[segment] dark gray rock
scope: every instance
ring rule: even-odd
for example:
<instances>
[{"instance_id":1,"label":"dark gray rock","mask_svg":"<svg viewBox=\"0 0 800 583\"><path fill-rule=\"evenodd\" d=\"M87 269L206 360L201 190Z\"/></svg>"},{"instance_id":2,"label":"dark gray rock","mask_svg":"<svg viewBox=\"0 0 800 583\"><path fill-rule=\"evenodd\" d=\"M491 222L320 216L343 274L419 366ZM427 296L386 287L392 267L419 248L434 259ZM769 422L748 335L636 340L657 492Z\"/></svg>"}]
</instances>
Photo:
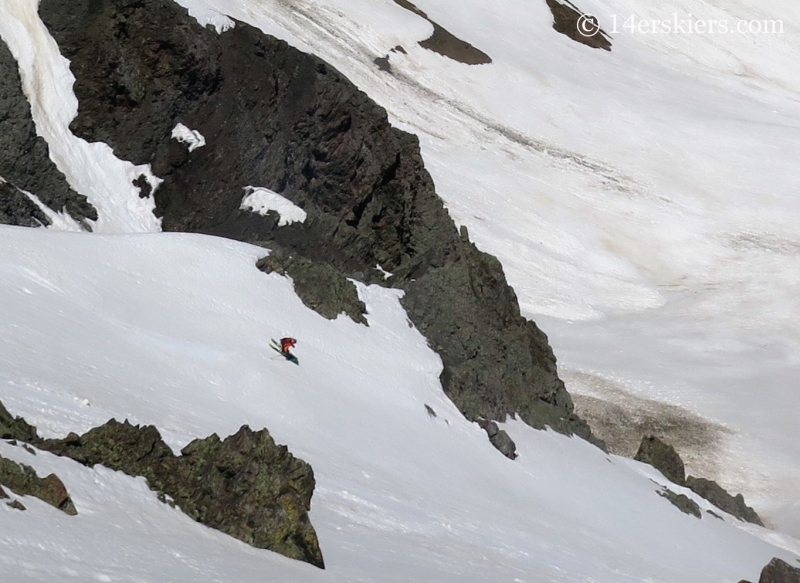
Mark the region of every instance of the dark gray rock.
<instances>
[{"instance_id":1,"label":"dark gray rock","mask_svg":"<svg viewBox=\"0 0 800 583\"><path fill-rule=\"evenodd\" d=\"M686 514L692 515L700 519L701 517L701 511L699 505L694 501L688 497L682 494L678 494L666 488L657 494L665 498L673 504L673 505Z\"/></svg>"},{"instance_id":2,"label":"dark gray rock","mask_svg":"<svg viewBox=\"0 0 800 583\"><path fill-rule=\"evenodd\" d=\"M731 495L717 483L710 480L688 476L684 484L693 491L707 500L722 510L742 520L762 526L764 525L760 518L753 508L747 506L742 494Z\"/></svg>"},{"instance_id":3,"label":"dark gray rock","mask_svg":"<svg viewBox=\"0 0 800 583\"><path fill-rule=\"evenodd\" d=\"M435 418L437 417L437 414L433 408L426 404L425 403L425 408L427 412L430 417Z\"/></svg>"},{"instance_id":4,"label":"dark gray rock","mask_svg":"<svg viewBox=\"0 0 800 583\"><path fill-rule=\"evenodd\" d=\"M464 64L475 65L490 64L492 60L489 55L478 49L469 43L457 37L428 17L428 15L408 0L393 0L399 5L426 20L433 26L434 32L429 38L417 43L422 47ZM396 47L401 52L406 52L400 47Z\"/></svg>"},{"instance_id":5,"label":"dark gray rock","mask_svg":"<svg viewBox=\"0 0 800 583\"><path fill-rule=\"evenodd\" d=\"M518 457L515 443L510 437L505 430L500 429L495 421L488 421L480 418L477 422L486 432L493 446L505 456L513 460Z\"/></svg>"},{"instance_id":6,"label":"dark gray rock","mask_svg":"<svg viewBox=\"0 0 800 583\"><path fill-rule=\"evenodd\" d=\"M21 226L28 227L35 227L46 226L50 224L49 220L33 201L21 191L9 183L0 182L0 224Z\"/></svg>"},{"instance_id":7,"label":"dark gray rock","mask_svg":"<svg viewBox=\"0 0 800 583\"><path fill-rule=\"evenodd\" d=\"M800 569L796 568L782 560L774 557L767 566L765 566L760 575L759 583L800 583Z\"/></svg>"},{"instance_id":8,"label":"dark gray rock","mask_svg":"<svg viewBox=\"0 0 800 583\"><path fill-rule=\"evenodd\" d=\"M545 0L553 15L554 20L553 29L565 35L575 41L590 47L611 51L612 44L609 36L600 26L596 18L584 13L568 0L564 2L557 0Z\"/></svg>"},{"instance_id":9,"label":"dark gray rock","mask_svg":"<svg viewBox=\"0 0 800 583\"><path fill-rule=\"evenodd\" d=\"M43 478L38 477L34 469L29 466L15 462L0 456L0 484L6 486L16 494L21 496L30 495L38 498L69 515L76 515L77 511L61 479L53 473Z\"/></svg>"},{"instance_id":10,"label":"dark gray rock","mask_svg":"<svg viewBox=\"0 0 800 583\"><path fill-rule=\"evenodd\" d=\"M289 254L280 250L275 249L267 256L257 262L257 267L266 273L275 273L291 276L295 291L304 304L327 319L334 319L343 313L347 314L354 322L369 325L365 317L367 307L360 299L355 285L333 267Z\"/></svg>"},{"instance_id":11,"label":"dark gray rock","mask_svg":"<svg viewBox=\"0 0 800 583\"><path fill-rule=\"evenodd\" d=\"M39 440L39 447L89 466L100 464L133 476L145 476L150 488L158 492L165 501L167 496L186 514L197 521L226 533L255 547L268 549L322 568L324 564L317 537L308 517L315 481L311 467L288 452L287 447L277 445L266 430L255 432L246 426L224 440L215 435L191 442L176 457L162 439L157 429L151 426L141 427L113 420L80 436L71 434L62 440Z\"/></svg>"},{"instance_id":12,"label":"dark gray rock","mask_svg":"<svg viewBox=\"0 0 800 583\"><path fill-rule=\"evenodd\" d=\"M377 265L394 274L390 283L406 291L403 301L410 318L445 362L442 380L445 391L470 420L480 417L502 420L514 412L534 427L552 426L556 430L592 439L590 428L574 414L572 402L557 374L556 361L545 335L534 324L521 317L517 300L497 259L483 253L456 230L424 167L416 137L390 127L386 113L331 66L243 23L220 35L198 25L181 7L169 0L42 0L39 13L71 63L80 110L71 128L86 140L108 142L119 157L138 163L151 163L155 174L165 180L153 195L164 230L200 232L280 248L292 255L333 267L345 276L386 285ZM263 186L283 195L308 213L306 222L280 226L276 217L239 210L246 186ZM203 134L208 145L191 153L169 135L178 122Z\"/></svg>"},{"instance_id":13,"label":"dark gray rock","mask_svg":"<svg viewBox=\"0 0 800 583\"><path fill-rule=\"evenodd\" d=\"M78 194L70 188L64 176L50 159L48 144L37 135L28 100L24 95L16 61L5 43L0 38L0 175L8 184L0 186L0 223L22 226L37 226L50 224L41 211L25 196L16 189L21 189L36 195L46 205L56 211L66 210L76 220L97 219L96 210L90 205L85 197Z\"/></svg>"},{"instance_id":14,"label":"dark gray rock","mask_svg":"<svg viewBox=\"0 0 800 583\"><path fill-rule=\"evenodd\" d=\"M658 437L652 436L645 436L642 439L639 449L634 459L651 465L657 469L667 478L671 481L679 485L684 485L685 481L685 470L683 462L674 447L661 441Z\"/></svg>"}]
</instances>

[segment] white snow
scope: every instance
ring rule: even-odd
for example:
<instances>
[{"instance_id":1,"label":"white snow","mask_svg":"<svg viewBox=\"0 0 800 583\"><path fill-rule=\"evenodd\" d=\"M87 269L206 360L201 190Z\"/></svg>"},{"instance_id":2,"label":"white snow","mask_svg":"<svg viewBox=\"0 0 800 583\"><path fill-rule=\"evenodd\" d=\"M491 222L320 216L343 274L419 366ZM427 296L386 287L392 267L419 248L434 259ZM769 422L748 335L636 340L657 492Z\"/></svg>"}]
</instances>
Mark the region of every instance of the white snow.
<instances>
[{"instance_id":1,"label":"white snow","mask_svg":"<svg viewBox=\"0 0 800 583\"><path fill-rule=\"evenodd\" d=\"M240 206L241 210L245 210L264 215L271 211L276 212L279 216L279 226L283 226L296 222L304 222L307 217L307 213L302 209L284 197L266 188L258 187L248 186L244 188L246 194L243 198Z\"/></svg>"},{"instance_id":2,"label":"white snow","mask_svg":"<svg viewBox=\"0 0 800 583\"><path fill-rule=\"evenodd\" d=\"M153 215L154 201L152 197L140 198L138 189L131 183L134 178L144 175L154 189L159 181L153 176L148 165L136 166L115 157L110 147L103 143L89 143L73 135L68 126L77 114L78 104L72 88L74 81L68 61L61 56L57 46L39 17L37 0L3 0L0 4L0 35L18 61L24 90L30 102L37 131L49 144L51 158L63 173L74 190L85 195L98 212L99 219L91 225L94 232L149 232L160 231L160 220Z\"/></svg>"},{"instance_id":3,"label":"white snow","mask_svg":"<svg viewBox=\"0 0 800 583\"><path fill-rule=\"evenodd\" d=\"M248 546L202 526L157 500L142 480L0 443L0 454L33 466L42 476L54 470L66 484L80 514L72 518L32 498L23 498L27 513L0 506L0 574L12 581L90 580L156 582L166 581L427 582L544 581L613 583L646 581L675 582L752 580L773 555L794 562L794 555L773 545L796 548L797 541L733 520L685 516L656 494L665 479L649 466L607 455L584 441L532 429L514 420L505 426L517 443L521 458L512 463L497 452L477 426L466 421L443 393L438 379L442 364L416 329L409 327L396 290L358 285L368 309L368 328L342 316L330 322L302 305L288 279L253 268L263 249L212 237L182 234L108 236L1 227L0 244L0 398L13 414L22 415L48 437L83 431L112 417L156 425L174 449L213 432L226 437L244 423L269 429L275 439L312 464L317 482L311 513L327 563L325 572ZM285 333L298 337L299 367L273 358L267 341ZM430 418L425 403L438 414Z\"/></svg>"},{"instance_id":4,"label":"white snow","mask_svg":"<svg viewBox=\"0 0 800 583\"><path fill-rule=\"evenodd\" d=\"M624 391L685 407L729 428L734 434L721 448L712 477L744 496L775 525L800 536L800 515L795 502L800 483L800 442L795 412L800 409L800 346L798 285L800 281L800 205L798 201L800 133L800 4L789 0L756 3L685 0L655 3L644 0L581 0L578 7L597 16L606 30L618 21L612 53L581 46L552 29L552 15L544 2L415 0L431 19L492 56L493 65L469 67L417 46L432 33L430 23L388 0L295 0L185 0L220 10L331 62L388 111L394 125L418 135L426 165L455 222L465 225L480 248L498 256L527 316L544 325L563 369L615 378ZM633 34L621 27L628 18L665 20L675 15L696 20L782 20L785 34ZM393 74L379 71L372 60L389 54ZM409 53L388 52L399 44Z\"/></svg>"},{"instance_id":5,"label":"white snow","mask_svg":"<svg viewBox=\"0 0 800 583\"><path fill-rule=\"evenodd\" d=\"M179 142L187 144L189 152L192 152L197 149L206 145L206 141L203 135L199 131L190 129L186 126L184 124L178 123L173 130L171 134L171 137L178 140Z\"/></svg>"}]
</instances>

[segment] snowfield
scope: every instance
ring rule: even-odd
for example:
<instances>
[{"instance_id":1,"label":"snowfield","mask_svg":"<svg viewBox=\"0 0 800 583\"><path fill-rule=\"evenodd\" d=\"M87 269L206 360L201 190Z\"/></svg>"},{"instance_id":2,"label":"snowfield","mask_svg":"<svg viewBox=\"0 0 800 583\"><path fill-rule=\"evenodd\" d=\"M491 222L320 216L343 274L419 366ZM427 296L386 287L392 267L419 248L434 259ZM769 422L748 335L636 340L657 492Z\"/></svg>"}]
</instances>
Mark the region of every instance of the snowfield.
<instances>
[{"instance_id":1,"label":"snowfield","mask_svg":"<svg viewBox=\"0 0 800 583\"><path fill-rule=\"evenodd\" d=\"M443 394L438 379L442 363L410 325L394 291L375 286L358 288L368 308L369 328L342 316L330 322L302 305L288 279L253 268L263 249L211 237L177 234L103 236L5 227L0 228L0 385L5 406L35 424L45 437L84 431L112 417L157 425L174 449L213 432L225 437L244 423L269 429L276 440L313 465L317 481L311 514L327 562L326 572L256 549L196 523L158 500L143 481L100 467L89 469L69 460L0 443L0 454L36 467L41 476L54 470L64 481L80 514L73 518L26 496L27 513L0 504L1 573L10 581L330 581L533 582L736 581L745 576L753 578L773 555L794 561L793 555L761 539L792 549L792 539L731 519L719 520L706 513L701 520L683 514L655 493L665 478L648 466L606 454L585 442L512 422L505 425L517 444L521 457L513 463L498 453L475 424L468 423ZM290 333L298 337L299 368L273 355L267 340Z\"/></svg>"},{"instance_id":2,"label":"snowfield","mask_svg":"<svg viewBox=\"0 0 800 583\"><path fill-rule=\"evenodd\" d=\"M208 23L221 13L256 26L332 63L388 111L393 124L419 136L426 165L455 222L466 226L479 247L499 258L526 314L548 333L563 371L570 379L596 377L598 382L567 384L575 394L597 394L610 378L617 391L678 406L730 430L729 438L701 452L690 452L690 472L715 478L732 491L741 491L769 523L800 537L800 441L797 429L800 368L800 299L800 234L800 169L800 4L791 0L758 3L679 0L654 4L646 0L583 0L576 4L609 31L616 22L612 53L582 46L552 30L552 16L545 2L416 0L415 5L455 35L491 55L492 65L466 66L417 45L433 33L429 22L389 0L178 0ZM670 19L674 17L707 22L782 22L783 34L638 34L622 27L632 15L636 21ZM373 59L388 56L392 73L380 71ZM390 52L399 44L408 53Z\"/></svg>"}]
</instances>

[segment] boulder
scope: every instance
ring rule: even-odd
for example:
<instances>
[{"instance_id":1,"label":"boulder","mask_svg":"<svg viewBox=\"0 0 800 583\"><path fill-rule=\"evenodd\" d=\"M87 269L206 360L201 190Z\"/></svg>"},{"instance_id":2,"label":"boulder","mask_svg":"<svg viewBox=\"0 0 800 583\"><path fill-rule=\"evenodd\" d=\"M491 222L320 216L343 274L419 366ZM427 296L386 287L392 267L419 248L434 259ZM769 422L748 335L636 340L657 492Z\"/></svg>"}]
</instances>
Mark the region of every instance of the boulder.
<instances>
[{"instance_id":1,"label":"boulder","mask_svg":"<svg viewBox=\"0 0 800 583\"><path fill-rule=\"evenodd\" d=\"M669 480L679 485L684 485L685 481L685 470L683 462L676 450L672 446L665 443L655 436L644 436L634 459L651 465L660 471Z\"/></svg>"},{"instance_id":2,"label":"boulder","mask_svg":"<svg viewBox=\"0 0 800 583\"><path fill-rule=\"evenodd\" d=\"M38 477L34 469L29 466L21 464L0 456L0 484L6 486L16 494L21 496L30 495L38 498L69 515L76 515L77 511L61 479L53 473L43 478Z\"/></svg>"}]
</instances>

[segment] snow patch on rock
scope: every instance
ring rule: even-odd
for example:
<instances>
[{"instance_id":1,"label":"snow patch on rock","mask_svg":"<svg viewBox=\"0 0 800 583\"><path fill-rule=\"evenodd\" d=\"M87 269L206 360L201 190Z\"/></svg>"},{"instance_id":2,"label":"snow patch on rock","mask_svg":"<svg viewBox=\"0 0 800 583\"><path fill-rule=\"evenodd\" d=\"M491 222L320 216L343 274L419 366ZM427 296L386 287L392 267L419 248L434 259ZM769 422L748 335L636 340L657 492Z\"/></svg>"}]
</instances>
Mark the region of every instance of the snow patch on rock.
<instances>
[{"instance_id":1,"label":"snow patch on rock","mask_svg":"<svg viewBox=\"0 0 800 583\"><path fill-rule=\"evenodd\" d=\"M187 9L189 13L197 22L203 26L212 25L219 35L226 31L235 27L235 22L230 18L211 7L202 0L176 0L176 3Z\"/></svg>"},{"instance_id":2,"label":"snow patch on rock","mask_svg":"<svg viewBox=\"0 0 800 583\"><path fill-rule=\"evenodd\" d=\"M284 197L268 189L259 187L249 186L245 187L246 195L243 199L240 208L249 211L264 215L271 211L278 213L280 217L279 222L279 226L283 226L296 222L305 222L307 215L305 211Z\"/></svg>"},{"instance_id":3,"label":"snow patch on rock","mask_svg":"<svg viewBox=\"0 0 800 583\"><path fill-rule=\"evenodd\" d=\"M189 153L197 149L206 145L206 141L203 135L196 130L192 130L183 124L178 123L173 130L171 134L171 137L178 140L179 142L188 144Z\"/></svg>"}]
</instances>

